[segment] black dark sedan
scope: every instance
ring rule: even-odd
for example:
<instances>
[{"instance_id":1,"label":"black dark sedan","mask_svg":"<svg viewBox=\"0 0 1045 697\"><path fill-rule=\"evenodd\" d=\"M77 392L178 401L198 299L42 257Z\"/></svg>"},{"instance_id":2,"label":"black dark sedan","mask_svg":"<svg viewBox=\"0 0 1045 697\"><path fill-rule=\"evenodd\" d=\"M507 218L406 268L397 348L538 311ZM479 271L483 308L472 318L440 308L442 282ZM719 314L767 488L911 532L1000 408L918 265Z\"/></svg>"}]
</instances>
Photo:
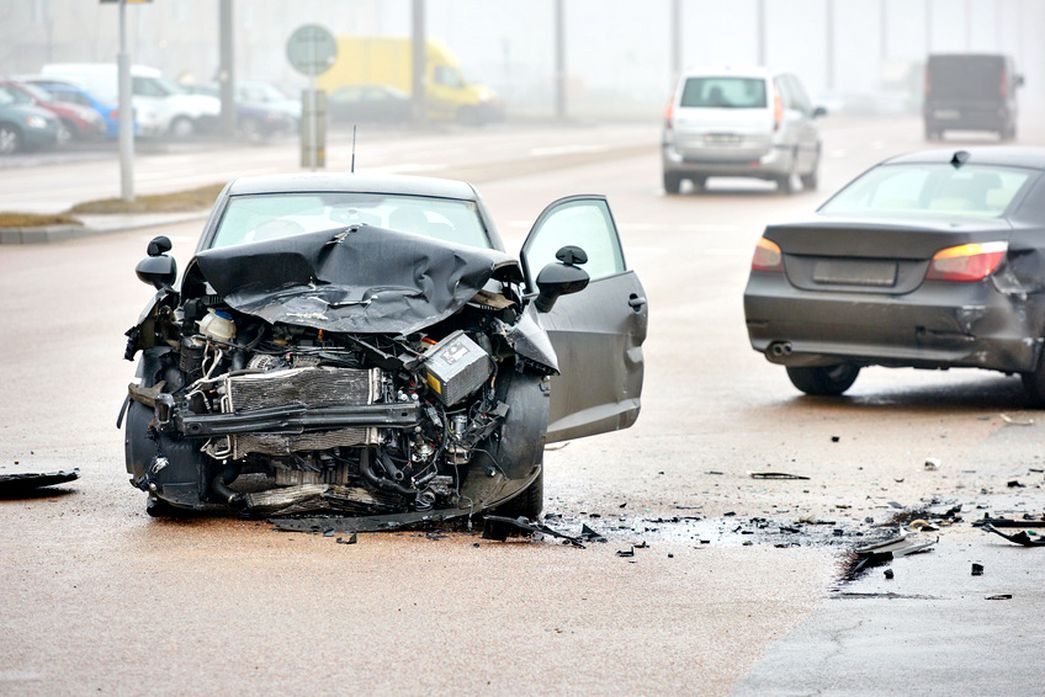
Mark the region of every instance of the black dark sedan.
<instances>
[{"instance_id":1,"label":"black dark sedan","mask_svg":"<svg viewBox=\"0 0 1045 697\"><path fill-rule=\"evenodd\" d=\"M126 465L133 484L149 494L149 511L234 509L248 515L340 514L353 529L375 529L495 510L535 518L542 506L544 444L630 427L639 413L647 310L641 283L626 266L613 217L604 197L584 195L554 201L539 217L517 258L507 253L479 195L467 183L435 179L334 174L239 178L223 190L178 288L168 239L156 238L136 271L158 291L128 335L127 359L138 359L138 378L125 401Z\"/></svg>"},{"instance_id":2,"label":"black dark sedan","mask_svg":"<svg viewBox=\"0 0 1045 697\"><path fill-rule=\"evenodd\" d=\"M383 85L349 85L335 90L328 96L328 109L332 122L348 124L357 123L369 123L402 124L411 118L411 105L409 95L392 87Z\"/></svg>"},{"instance_id":3,"label":"black dark sedan","mask_svg":"<svg viewBox=\"0 0 1045 697\"><path fill-rule=\"evenodd\" d=\"M785 366L793 385L809 395L839 395L852 385L862 367L873 365L926 368L974 367L1021 374L1028 397L1036 404L1045 403L1045 370L1041 362L1045 309L1045 148L984 147L962 151L925 151L889 159L865 172L828 200L808 222L768 226L756 249L744 298L747 326L752 346L772 362Z\"/></svg>"}]
</instances>

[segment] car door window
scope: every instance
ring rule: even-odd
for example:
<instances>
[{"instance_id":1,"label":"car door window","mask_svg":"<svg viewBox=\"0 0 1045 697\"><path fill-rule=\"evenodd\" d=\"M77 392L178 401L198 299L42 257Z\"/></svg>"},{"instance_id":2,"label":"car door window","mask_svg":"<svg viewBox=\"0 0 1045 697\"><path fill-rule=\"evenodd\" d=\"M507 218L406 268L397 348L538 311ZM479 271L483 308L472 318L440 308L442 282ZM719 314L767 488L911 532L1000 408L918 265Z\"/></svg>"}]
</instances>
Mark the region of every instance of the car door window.
<instances>
[{"instance_id":1,"label":"car door window","mask_svg":"<svg viewBox=\"0 0 1045 697\"><path fill-rule=\"evenodd\" d=\"M556 252L564 246L573 245L581 247L588 255L588 262L582 266L593 281L622 273L626 268L615 224L606 201L600 198L565 199L550 206L539 218L525 244L523 250L524 262L533 279L545 265L556 262Z\"/></svg>"}]
</instances>

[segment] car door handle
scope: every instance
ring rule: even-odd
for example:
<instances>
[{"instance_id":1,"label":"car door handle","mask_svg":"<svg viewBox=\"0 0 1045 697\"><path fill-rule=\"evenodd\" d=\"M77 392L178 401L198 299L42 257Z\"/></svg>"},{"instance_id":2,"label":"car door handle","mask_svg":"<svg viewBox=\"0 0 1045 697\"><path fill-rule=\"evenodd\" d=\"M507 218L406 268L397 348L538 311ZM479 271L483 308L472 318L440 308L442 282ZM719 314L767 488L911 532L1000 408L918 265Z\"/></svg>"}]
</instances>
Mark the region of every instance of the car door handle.
<instances>
[{"instance_id":1,"label":"car door handle","mask_svg":"<svg viewBox=\"0 0 1045 697\"><path fill-rule=\"evenodd\" d=\"M630 307L637 311L641 310L641 309L647 302L645 297L639 296L635 294L631 294L628 303Z\"/></svg>"}]
</instances>

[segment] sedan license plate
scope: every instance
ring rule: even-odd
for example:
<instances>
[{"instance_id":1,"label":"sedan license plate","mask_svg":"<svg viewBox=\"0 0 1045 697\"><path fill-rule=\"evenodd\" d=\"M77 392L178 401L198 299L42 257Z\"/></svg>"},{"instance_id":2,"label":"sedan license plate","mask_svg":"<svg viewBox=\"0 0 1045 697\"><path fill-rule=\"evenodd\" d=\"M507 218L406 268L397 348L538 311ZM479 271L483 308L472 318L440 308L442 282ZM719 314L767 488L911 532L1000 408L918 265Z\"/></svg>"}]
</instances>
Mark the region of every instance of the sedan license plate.
<instances>
[{"instance_id":1,"label":"sedan license plate","mask_svg":"<svg viewBox=\"0 0 1045 697\"><path fill-rule=\"evenodd\" d=\"M704 135L704 142L708 145L737 145L741 143L742 139L740 135L732 133L708 133Z\"/></svg>"},{"instance_id":2,"label":"sedan license plate","mask_svg":"<svg viewBox=\"0 0 1045 697\"><path fill-rule=\"evenodd\" d=\"M813 278L816 283L829 284L890 287L895 285L897 276L897 266L896 262L851 260L821 260L814 265Z\"/></svg>"},{"instance_id":3,"label":"sedan license plate","mask_svg":"<svg viewBox=\"0 0 1045 697\"><path fill-rule=\"evenodd\" d=\"M934 111L934 117L943 120L956 120L962 117L960 111L951 109L939 109Z\"/></svg>"}]
</instances>

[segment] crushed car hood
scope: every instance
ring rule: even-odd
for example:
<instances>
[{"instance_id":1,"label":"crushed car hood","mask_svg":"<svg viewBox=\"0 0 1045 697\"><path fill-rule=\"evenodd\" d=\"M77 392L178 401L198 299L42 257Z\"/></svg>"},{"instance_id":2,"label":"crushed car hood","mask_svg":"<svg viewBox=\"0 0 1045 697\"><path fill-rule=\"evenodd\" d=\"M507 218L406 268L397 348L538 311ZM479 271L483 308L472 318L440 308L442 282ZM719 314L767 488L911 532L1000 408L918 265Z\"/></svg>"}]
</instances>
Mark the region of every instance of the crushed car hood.
<instances>
[{"instance_id":1,"label":"crushed car hood","mask_svg":"<svg viewBox=\"0 0 1045 697\"><path fill-rule=\"evenodd\" d=\"M232 309L269 321L346 333L409 334L443 320L461 309L491 279L520 282L523 274L517 261L501 251L464 246L406 233L362 225L202 251L194 258L202 276Z\"/></svg>"}]
</instances>

